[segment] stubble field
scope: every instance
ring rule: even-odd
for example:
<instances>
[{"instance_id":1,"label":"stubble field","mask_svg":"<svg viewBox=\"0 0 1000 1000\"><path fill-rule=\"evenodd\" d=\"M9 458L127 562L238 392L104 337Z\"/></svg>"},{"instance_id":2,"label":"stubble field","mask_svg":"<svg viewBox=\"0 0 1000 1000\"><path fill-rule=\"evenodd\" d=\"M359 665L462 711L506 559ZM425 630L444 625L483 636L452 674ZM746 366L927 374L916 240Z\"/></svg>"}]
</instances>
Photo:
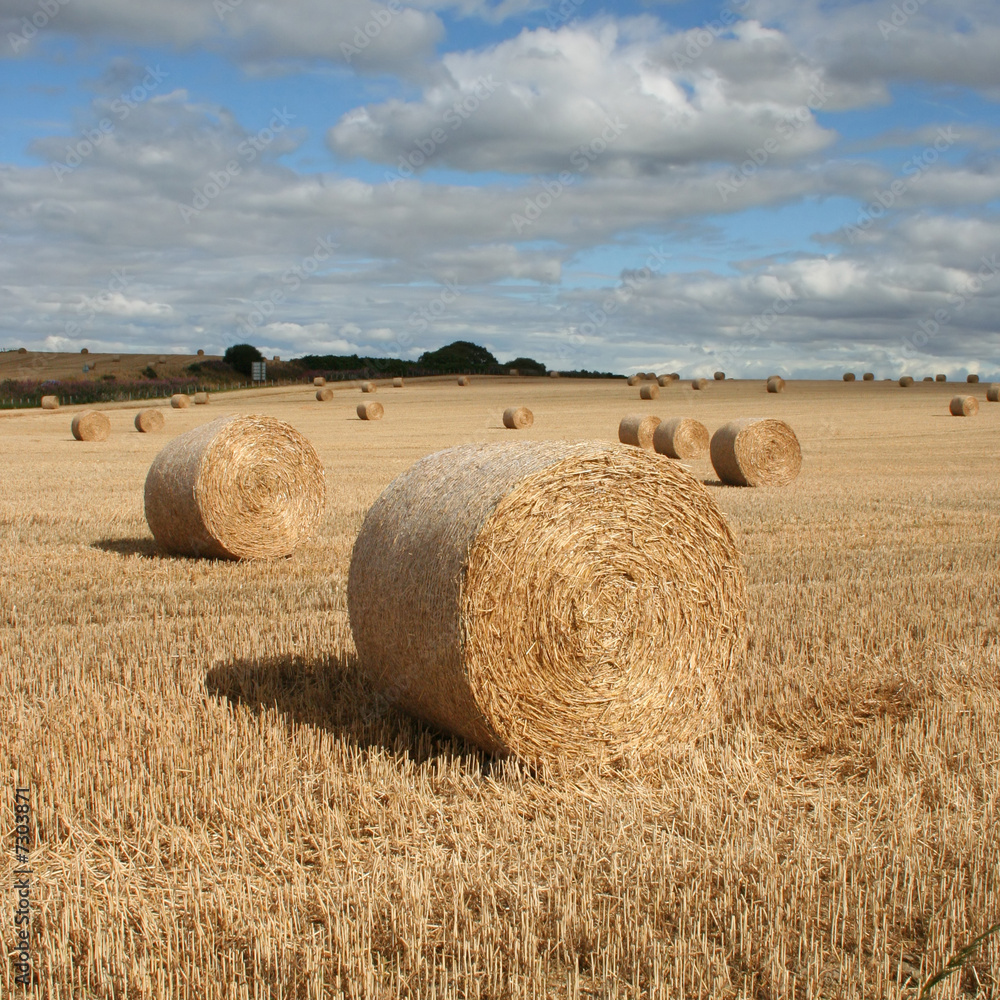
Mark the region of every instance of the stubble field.
<instances>
[{"instance_id":1,"label":"stubble field","mask_svg":"<svg viewBox=\"0 0 1000 1000\"><path fill-rule=\"evenodd\" d=\"M3 942L12 940L14 783L32 788L32 997L363 998L915 997L920 982L1000 915L1000 405L985 402L985 386L794 382L774 396L759 382L712 383L701 393L680 382L647 403L621 381L479 379L466 389L442 379L378 389L386 418L369 424L354 416L360 392L346 383L323 405L307 387L216 395L209 407L169 410L164 434L138 435L131 424L137 406L108 406L113 435L101 444L71 439L72 408L0 414L0 760L9 760L0 817ZM351 548L365 511L386 485L420 456L457 443L525 438L615 439L619 417L641 411L698 417L711 431L738 415L779 416L792 424L803 447L802 475L784 490L721 488L707 459L689 463L728 517L744 557L751 597L753 643L718 730L649 770L541 775L487 757L388 708L357 681L345 586ZM142 487L151 460L169 437L226 412L258 412L289 420L313 442L327 470L328 507L319 535L286 561L244 564L159 557L143 518ZM1000 997L1000 941L993 937L934 995ZM977 418L949 417L950 396L967 388L981 400ZM531 430L504 431L500 413L514 403L535 411ZM0 972L5 997L15 989L9 962Z\"/></svg>"}]
</instances>

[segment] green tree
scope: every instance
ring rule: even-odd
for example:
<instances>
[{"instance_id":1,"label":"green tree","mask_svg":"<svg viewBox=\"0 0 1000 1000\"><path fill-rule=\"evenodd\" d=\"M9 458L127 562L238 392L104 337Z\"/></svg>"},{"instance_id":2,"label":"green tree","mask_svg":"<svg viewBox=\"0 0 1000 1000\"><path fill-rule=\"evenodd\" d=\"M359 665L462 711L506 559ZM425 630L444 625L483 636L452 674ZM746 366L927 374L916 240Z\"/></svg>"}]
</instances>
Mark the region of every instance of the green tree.
<instances>
[{"instance_id":1,"label":"green tree","mask_svg":"<svg viewBox=\"0 0 1000 1000\"><path fill-rule=\"evenodd\" d=\"M421 366L447 372L471 371L499 365L498 361L492 353L485 348L467 341L456 341L435 351L422 353L418 362Z\"/></svg>"},{"instance_id":2,"label":"green tree","mask_svg":"<svg viewBox=\"0 0 1000 1000\"><path fill-rule=\"evenodd\" d=\"M237 344L227 348L223 358L224 362L236 371L247 377L253 375L251 366L254 361L261 361L265 358L257 348L249 344Z\"/></svg>"},{"instance_id":3,"label":"green tree","mask_svg":"<svg viewBox=\"0 0 1000 1000\"><path fill-rule=\"evenodd\" d=\"M542 375L546 374L547 370L545 365L530 358L524 357L518 357L507 363L507 367L516 369L521 375Z\"/></svg>"}]
</instances>

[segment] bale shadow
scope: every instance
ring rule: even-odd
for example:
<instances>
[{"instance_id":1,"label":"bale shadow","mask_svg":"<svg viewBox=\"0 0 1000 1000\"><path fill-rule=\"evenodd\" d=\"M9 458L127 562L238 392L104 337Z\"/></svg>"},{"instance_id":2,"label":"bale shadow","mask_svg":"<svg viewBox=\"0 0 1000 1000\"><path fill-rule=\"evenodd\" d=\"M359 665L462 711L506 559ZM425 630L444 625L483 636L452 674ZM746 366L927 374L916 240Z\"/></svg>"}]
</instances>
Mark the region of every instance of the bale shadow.
<instances>
[{"instance_id":1,"label":"bale shadow","mask_svg":"<svg viewBox=\"0 0 1000 1000\"><path fill-rule=\"evenodd\" d=\"M155 540L151 537L134 537L130 538L106 538L97 540L90 545L93 548L123 556L137 555L146 558L156 558L159 553Z\"/></svg>"},{"instance_id":2,"label":"bale shadow","mask_svg":"<svg viewBox=\"0 0 1000 1000\"><path fill-rule=\"evenodd\" d=\"M324 729L366 753L382 750L419 765L436 758L465 762L468 769L498 776L505 763L461 738L444 733L392 706L362 678L355 655L308 658L285 655L263 659L239 660L218 664L206 672L205 683L208 693L227 700L232 707L242 706L257 714L274 708L283 715L290 726L303 725Z\"/></svg>"}]
</instances>

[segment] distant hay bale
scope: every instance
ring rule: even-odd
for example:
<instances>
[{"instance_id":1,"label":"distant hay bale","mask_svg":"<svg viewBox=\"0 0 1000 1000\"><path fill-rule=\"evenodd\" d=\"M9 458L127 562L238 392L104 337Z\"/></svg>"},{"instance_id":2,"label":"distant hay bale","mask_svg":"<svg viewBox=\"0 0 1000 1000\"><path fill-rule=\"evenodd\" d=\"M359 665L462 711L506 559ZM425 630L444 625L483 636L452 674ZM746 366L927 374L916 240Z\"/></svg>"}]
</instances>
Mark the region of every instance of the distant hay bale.
<instances>
[{"instance_id":1,"label":"distant hay bale","mask_svg":"<svg viewBox=\"0 0 1000 1000\"><path fill-rule=\"evenodd\" d=\"M275 362L279 362L280 360L280 356L276 355L271 359Z\"/></svg>"},{"instance_id":2,"label":"distant hay bale","mask_svg":"<svg viewBox=\"0 0 1000 1000\"><path fill-rule=\"evenodd\" d=\"M27 348L23 347L19 347L17 350L18 355L19 354L24 354L28 353Z\"/></svg>"},{"instance_id":3,"label":"distant hay bale","mask_svg":"<svg viewBox=\"0 0 1000 1000\"><path fill-rule=\"evenodd\" d=\"M654 433L660 422L660 418L652 415L634 414L622 418L619 425L619 441L624 444L642 448L648 450L652 450Z\"/></svg>"},{"instance_id":4,"label":"distant hay bale","mask_svg":"<svg viewBox=\"0 0 1000 1000\"><path fill-rule=\"evenodd\" d=\"M710 447L711 460L716 472L725 484L741 486L783 486L794 480L799 473L801 465L801 452L798 440L790 426L782 420L768 418L742 418L727 423L712 435Z\"/></svg>"},{"instance_id":5,"label":"distant hay bale","mask_svg":"<svg viewBox=\"0 0 1000 1000\"><path fill-rule=\"evenodd\" d=\"M676 372L671 372L673 373L669 373L668 378L674 381L680 381L680 374Z\"/></svg>"},{"instance_id":6,"label":"distant hay bale","mask_svg":"<svg viewBox=\"0 0 1000 1000\"><path fill-rule=\"evenodd\" d=\"M155 458L147 474L144 495L146 520L160 548L171 554L232 559L251 559L287 556L317 528L325 507L325 479L323 467L312 445L289 424L272 417L253 415L226 415L178 436L168 443Z\"/></svg>"},{"instance_id":7,"label":"distant hay bale","mask_svg":"<svg viewBox=\"0 0 1000 1000\"><path fill-rule=\"evenodd\" d=\"M190 404L190 399L188 395L183 393L176 393L171 396L170 406L177 409L184 408L188 408Z\"/></svg>"},{"instance_id":8,"label":"distant hay bale","mask_svg":"<svg viewBox=\"0 0 1000 1000\"><path fill-rule=\"evenodd\" d=\"M940 373L935 376L935 380L938 382L947 382L947 378L946 374Z\"/></svg>"},{"instance_id":9,"label":"distant hay bale","mask_svg":"<svg viewBox=\"0 0 1000 1000\"><path fill-rule=\"evenodd\" d=\"M873 372L865 372L863 375L863 381L874 381L875 377Z\"/></svg>"},{"instance_id":10,"label":"distant hay bale","mask_svg":"<svg viewBox=\"0 0 1000 1000\"><path fill-rule=\"evenodd\" d=\"M703 378L697 378L692 380L692 389L697 390L702 390L706 387L708 383L707 379Z\"/></svg>"},{"instance_id":11,"label":"distant hay bale","mask_svg":"<svg viewBox=\"0 0 1000 1000\"><path fill-rule=\"evenodd\" d=\"M553 378L557 378L561 377L561 372L557 371L552 370L554 371L549 371L549 377Z\"/></svg>"},{"instance_id":12,"label":"distant hay bale","mask_svg":"<svg viewBox=\"0 0 1000 1000\"><path fill-rule=\"evenodd\" d=\"M197 352L197 356L204 356L205 352L204 349L198 349Z\"/></svg>"},{"instance_id":13,"label":"distant hay bale","mask_svg":"<svg viewBox=\"0 0 1000 1000\"><path fill-rule=\"evenodd\" d=\"M193 397L193 403L196 405L207 405L210 401L210 395L206 392L196 392Z\"/></svg>"},{"instance_id":14,"label":"distant hay bale","mask_svg":"<svg viewBox=\"0 0 1000 1000\"><path fill-rule=\"evenodd\" d=\"M924 382L934 382L934 377L932 376L926 376L921 380Z\"/></svg>"},{"instance_id":15,"label":"distant hay bale","mask_svg":"<svg viewBox=\"0 0 1000 1000\"><path fill-rule=\"evenodd\" d=\"M403 387L404 383L402 377L394 377L392 381L392 386L395 388Z\"/></svg>"},{"instance_id":16,"label":"distant hay bale","mask_svg":"<svg viewBox=\"0 0 1000 1000\"><path fill-rule=\"evenodd\" d=\"M316 376L313 380L313 385L317 387L326 386L326 381L325 377L320 376Z\"/></svg>"},{"instance_id":17,"label":"distant hay bale","mask_svg":"<svg viewBox=\"0 0 1000 1000\"><path fill-rule=\"evenodd\" d=\"M714 380L719 381L724 381L726 377L724 372L720 371L716 371L713 376Z\"/></svg>"},{"instance_id":18,"label":"distant hay bale","mask_svg":"<svg viewBox=\"0 0 1000 1000\"><path fill-rule=\"evenodd\" d=\"M121 356L119 355L114 355L111 359L112 363L120 363L121 361Z\"/></svg>"},{"instance_id":19,"label":"distant hay bale","mask_svg":"<svg viewBox=\"0 0 1000 1000\"><path fill-rule=\"evenodd\" d=\"M629 387L636 385L640 381L641 377L639 374L633 374L627 378L626 383Z\"/></svg>"},{"instance_id":20,"label":"distant hay bale","mask_svg":"<svg viewBox=\"0 0 1000 1000\"><path fill-rule=\"evenodd\" d=\"M375 401L359 403L356 411L359 418L363 420L377 420L382 418L384 414L384 408L382 404Z\"/></svg>"},{"instance_id":21,"label":"distant hay bale","mask_svg":"<svg viewBox=\"0 0 1000 1000\"><path fill-rule=\"evenodd\" d=\"M855 373L851 372L846 372L843 376L843 381L848 382L853 382L857 379Z\"/></svg>"},{"instance_id":22,"label":"distant hay bale","mask_svg":"<svg viewBox=\"0 0 1000 1000\"><path fill-rule=\"evenodd\" d=\"M85 355L89 353L89 349L85 347L81 349L80 353Z\"/></svg>"},{"instance_id":23,"label":"distant hay bale","mask_svg":"<svg viewBox=\"0 0 1000 1000\"><path fill-rule=\"evenodd\" d=\"M315 395L316 401L326 402L332 400L334 396L334 390L328 386L323 386L318 388L317 389Z\"/></svg>"},{"instance_id":24,"label":"distant hay bale","mask_svg":"<svg viewBox=\"0 0 1000 1000\"><path fill-rule=\"evenodd\" d=\"M979 381L979 375L973 373L967 375L966 383L973 384L977 384Z\"/></svg>"},{"instance_id":25,"label":"distant hay bale","mask_svg":"<svg viewBox=\"0 0 1000 1000\"><path fill-rule=\"evenodd\" d=\"M60 405L58 396L54 395L43 395L40 402L41 408L48 410L54 410L58 409Z\"/></svg>"},{"instance_id":26,"label":"distant hay bale","mask_svg":"<svg viewBox=\"0 0 1000 1000\"><path fill-rule=\"evenodd\" d=\"M649 381L656 381L657 377L655 373L651 372L646 372L641 374L641 379Z\"/></svg>"},{"instance_id":27,"label":"distant hay bale","mask_svg":"<svg viewBox=\"0 0 1000 1000\"><path fill-rule=\"evenodd\" d=\"M531 410L526 407L509 407L504 411L502 419L505 427L509 429L522 429L533 425L533 414Z\"/></svg>"},{"instance_id":28,"label":"distant hay bale","mask_svg":"<svg viewBox=\"0 0 1000 1000\"><path fill-rule=\"evenodd\" d=\"M376 386L374 382L369 381L365 381L361 383L360 390L364 393L372 393L376 392Z\"/></svg>"},{"instance_id":29,"label":"distant hay bale","mask_svg":"<svg viewBox=\"0 0 1000 1000\"><path fill-rule=\"evenodd\" d=\"M665 387L670 385L674 380L670 375L660 375L657 380L657 384L661 387Z\"/></svg>"},{"instance_id":30,"label":"distant hay bale","mask_svg":"<svg viewBox=\"0 0 1000 1000\"><path fill-rule=\"evenodd\" d=\"M470 385L470 378L467 376L459 376L456 383L460 386L466 386Z\"/></svg>"},{"instance_id":31,"label":"distant hay bale","mask_svg":"<svg viewBox=\"0 0 1000 1000\"><path fill-rule=\"evenodd\" d=\"M149 408L141 410L137 413L134 419L134 424L137 430L141 433L155 433L160 431L164 427L165 419L161 410L153 408Z\"/></svg>"},{"instance_id":32,"label":"distant hay bale","mask_svg":"<svg viewBox=\"0 0 1000 1000\"><path fill-rule=\"evenodd\" d=\"M914 381L913 377L909 376L903 376L898 380L898 384L902 387L909 387L913 385Z\"/></svg>"},{"instance_id":33,"label":"distant hay bale","mask_svg":"<svg viewBox=\"0 0 1000 1000\"><path fill-rule=\"evenodd\" d=\"M511 368L507 370L509 376L518 376L520 371L516 368Z\"/></svg>"},{"instance_id":34,"label":"distant hay bale","mask_svg":"<svg viewBox=\"0 0 1000 1000\"><path fill-rule=\"evenodd\" d=\"M701 457L709 448L710 437L707 429L701 422L691 418L676 417L660 423L655 430L652 438L654 451L674 459L689 459Z\"/></svg>"},{"instance_id":35,"label":"distant hay bale","mask_svg":"<svg viewBox=\"0 0 1000 1000\"><path fill-rule=\"evenodd\" d=\"M650 400L658 398L659 394L659 388L657 383L648 383L640 386L640 398L646 400Z\"/></svg>"},{"instance_id":36,"label":"distant hay bale","mask_svg":"<svg viewBox=\"0 0 1000 1000\"><path fill-rule=\"evenodd\" d=\"M781 376L773 375L766 380L766 389L768 393L779 393L783 391L785 387L785 381Z\"/></svg>"},{"instance_id":37,"label":"distant hay bale","mask_svg":"<svg viewBox=\"0 0 1000 1000\"><path fill-rule=\"evenodd\" d=\"M102 412L94 410L87 410L79 413L72 418L71 431L75 439L81 441L105 441L110 433L111 426L109 418Z\"/></svg>"},{"instance_id":38,"label":"distant hay bale","mask_svg":"<svg viewBox=\"0 0 1000 1000\"><path fill-rule=\"evenodd\" d=\"M391 483L367 513L353 549L348 580L348 611L361 674L367 686L398 707L495 754L510 754L528 761L614 759L637 751L645 756L686 744L719 724L722 694L730 685L743 644L747 600L744 575L732 533L707 489L682 467L654 454L600 443L520 442L495 445L469 444L427 456Z\"/></svg>"},{"instance_id":39,"label":"distant hay bale","mask_svg":"<svg viewBox=\"0 0 1000 1000\"><path fill-rule=\"evenodd\" d=\"M987 390L987 401L994 402L1000 401L1000 385L996 384L991 384Z\"/></svg>"},{"instance_id":40,"label":"distant hay bale","mask_svg":"<svg viewBox=\"0 0 1000 1000\"><path fill-rule=\"evenodd\" d=\"M949 409L951 414L957 416L973 416L978 414L979 408L978 400L972 396L967 396L957 395L951 400Z\"/></svg>"}]
</instances>

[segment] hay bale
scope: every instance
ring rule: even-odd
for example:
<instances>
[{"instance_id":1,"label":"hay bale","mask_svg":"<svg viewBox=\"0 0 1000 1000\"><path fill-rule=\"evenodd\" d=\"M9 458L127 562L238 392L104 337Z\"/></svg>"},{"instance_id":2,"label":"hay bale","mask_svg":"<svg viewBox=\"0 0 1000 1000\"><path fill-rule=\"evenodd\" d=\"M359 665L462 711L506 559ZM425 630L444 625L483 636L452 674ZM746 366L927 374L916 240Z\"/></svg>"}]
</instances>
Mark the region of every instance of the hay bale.
<instances>
[{"instance_id":1,"label":"hay bale","mask_svg":"<svg viewBox=\"0 0 1000 1000\"><path fill-rule=\"evenodd\" d=\"M987 401L994 402L1000 401L1000 385L996 384L991 384L987 390Z\"/></svg>"},{"instance_id":2,"label":"hay bale","mask_svg":"<svg viewBox=\"0 0 1000 1000\"><path fill-rule=\"evenodd\" d=\"M159 547L169 554L246 560L288 555L315 530L324 512L326 488L323 466L311 444L289 424L272 417L256 415L225 415L172 439L158 454L147 473L144 494L146 519Z\"/></svg>"},{"instance_id":3,"label":"hay bale","mask_svg":"<svg viewBox=\"0 0 1000 1000\"><path fill-rule=\"evenodd\" d=\"M670 385L674 380L670 375L661 375L657 380L657 384L661 387L665 387Z\"/></svg>"},{"instance_id":4,"label":"hay bale","mask_svg":"<svg viewBox=\"0 0 1000 1000\"><path fill-rule=\"evenodd\" d=\"M170 405L174 408L179 409L184 408L188 408L190 404L190 399L188 395L183 393L176 393L171 396Z\"/></svg>"},{"instance_id":5,"label":"hay bale","mask_svg":"<svg viewBox=\"0 0 1000 1000\"><path fill-rule=\"evenodd\" d=\"M521 442L496 445L469 444L427 456L390 484L368 512L352 551L347 604L363 681L391 703L494 754L511 754L528 761L611 759L634 752L647 756L683 745L719 723L720 696L731 682L742 646L747 601L744 576L733 536L707 489L682 467L654 454L597 443Z\"/></svg>"},{"instance_id":6,"label":"hay bale","mask_svg":"<svg viewBox=\"0 0 1000 1000\"><path fill-rule=\"evenodd\" d=\"M85 347L81 349L80 353L84 355L89 354L89 349Z\"/></svg>"},{"instance_id":7,"label":"hay bale","mask_svg":"<svg viewBox=\"0 0 1000 1000\"><path fill-rule=\"evenodd\" d=\"M958 395L952 398L949 408L952 415L959 416L972 416L978 414L979 408L978 400L972 396L966 396Z\"/></svg>"},{"instance_id":8,"label":"hay bale","mask_svg":"<svg viewBox=\"0 0 1000 1000\"><path fill-rule=\"evenodd\" d=\"M460 386L466 386L470 385L470 378L467 376L459 376L456 383Z\"/></svg>"},{"instance_id":9,"label":"hay bale","mask_svg":"<svg viewBox=\"0 0 1000 1000\"><path fill-rule=\"evenodd\" d=\"M785 380L779 375L771 375L766 381L766 389L768 393L779 393L783 391L785 387Z\"/></svg>"},{"instance_id":10,"label":"hay bale","mask_svg":"<svg viewBox=\"0 0 1000 1000\"><path fill-rule=\"evenodd\" d=\"M366 393L375 393L377 388L375 383L370 381L363 381L360 386L361 392Z\"/></svg>"},{"instance_id":11,"label":"hay bale","mask_svg":"<svg viewBox=\"0 0 1000 1000\"><path fill-rule=\"evenodd\" d=\"M672 459L688 459L697 458L705 454L709 447L710 438L707 429L701 422L691 418L675 417L661 423L656 427L653 436L653 446L655 451Z\"/></svg>"},{"instance_id":12,"label":"hay bale","mask_svg":"<svg viewBox=\"0 0 1000 1000\"><path fill-rule=\"evenodd\" d=\"M42 409L51 410L57 410L60 405L58 396L54 395L42 395L40 403Z\"/></svg>"},{"instance_id":13,"label":"hay bale","mask_svg":"<svg viewBox=\"0 0 1000 1000\"><path fill-rule=\"evenodd\" d=\"M324 402L332 400L334 396L334 390L328 386L324 386L316 389L315 398L319 401Z\"/></svg>"},{"instance_id":14,"label":"hay bale","mask_svg":"<svg viewBox=\"0 0 1000 1000\"><path fill-rule=\"evenodd\" d=\"M206 392L196 392L193 397L193 403L196 405L205 405L209 404L210 400L209 394Z\"/></svg>"},{"instance_id":15,"label":"hay bale","mask_svg":"<svg viewBox=\"0 0 1000 1000\"><path fill-rule=\"evenodd\" d=\"M799 473L801 465L801 452L798 440L790 426L782 420L768 418L742 418L727 423L712 435L710 447L711 461L720 479L726 484L742 486L783 486L794 480Z\"/></svg>"},{"instance_id":16,"label":"hay bale","mask_svg":"<svg viewBox=\"0 0 1000 1000\"><path fill-rule=\"evenodd\" d=\"M17 350L18 355L19 354L24 354L28 353L27 348L23 347L19 347Z\"/></svg>"},{"instance_id":17,"label":"hay bale","mask_svg":"<svg viewBox=\"0 0 1000 1000\"><path fill-rule=\"evenodd\" d=\"M197 352L197 356L202 357L200 356L204 356L205 352L204 349L198 349Z\"/></svg>"},{"instance_id":18,"label":"hay bale","mask_svg":"<svg viewBox=\"0 0 1000 1000\"><path fill-rule=\"evenodd\" d=\"M160 409L148 408L142 410L137 413L134 419L134 424L138 432L143 433L156 433L163 429L165 423L165 419Z\"/></svg>"},{"instance_id":19,"label":"hay bale","mask_svg":"<svg viewBox=\"0 0 1000 1000\"><path fill-rule=\"evenodd\" d=\"M652 383L646 383L640 387L640 398L646 400L650 400L658 398L659 394L659 388L656 382Z\"/></svg>"},{"instance_id":20,"label":"hay bale","mask_svg":"<svg viewBox=\"0 0 1000 1000\"><path fill-rule=\"evenodd\" d=\"M404 383L402 377L394 377L392 381L392 386L395 388L403 387Z\"/></svg>"},{"instance_id":21,"label":"hay bale","mask_svg":"<svg viewBox=\"0 0 1000 1000\"><path fill-rule=\"evenodd\" d=\"M382 404L376 401L359 403L356 411L359 418L363 420L377 420L382 418L384 414L384 409Z\"/></svg>"},{"instance_id":22,"label":"hay bale","mask_svg":"<svg viewBox=\"0 0 1000 1000\"><path fill-rule=\"evenodd\" d=\"M865 372L863 375L863 381L874 381L875 377L873 372Z\"/></svg>"},{"instance_id":23,"label":"hay bale","mask_svg":"<svg viewBox=\"0 0 1000 1000\"><path fill-rule=\"evenodd\" d=\"M120 363L121 361L121 356L119 355L114 355L111 359L112 363Z\"/></svg>"},{"instance_id":24,"label":"hay bale","mask_svg":"<svg viewBox=\"0 0 1000 1000\"><path fill-rule=\"evenodd\" d=\"M843 376L843 381L848 382L853 382L857 379L855 373L851 372L846 372Z\"/></svg>"},{"instance_id":25,"label":"hay bale","mask_svg":"<svg viewBox=\"0 0 1000 1000\"><path fill-rule=\"evenodd\" d=\"M909 376L903 376L898 380L898 384L902 387L909 387L913 385L914 381L913 377Z\"/></svg>"},{"instance_id":26,"label":"hay bale","mask_svg":"<svg viewBox=\"0 0 1000 1000\"><path fill-rule=\"evenodd\" d=\"M676 372L672 372L667 376L673 381L680 381L680 374Z\"/></svg>"},{"instance_id":27,"label":"hay bale","mask_svg":"<svg viewBox=\"0 0 1000 1000\"><path fill-rule=\"evenodd\" d=\"M557 371L551 371L548 373L550 378L557 378L561 377L561 373Z\"/></svg>"},{"instance_id":28,"label":"hay bale","mask_svg":"<svg viewBox=\"0 0 1000 1000\"><path fill-rule=\"evenodd\" d=\"M325 377L320 376L316 376L313 380L313 385L316 387L321 387L326 385L326 381Z\"/></svg>"},{"instance_id":29,"label":"hay bale","mask_svg":"<svg viewBox=\"0 0 1000 1000\"><path fill-rule=\"evenodd\" d=\"M627 378L626 383L629 387L634 386L640 381L641 377L639 374L633 374Z\"/></svg>"},{"instance_id":30,"label":"hay bale","mask_svg":"<svg viewBox=\"0 0 1000 1000\"><path fill-rule=\"evenodd\" d=\"M946 374L940 373L935 376L935 382L947 382L947 378Z\"/></svg>"},{"instance_id":31,"label":"hay bale","mask_svg":"<svg viewBox=\"0 0 1000 1000\"><path fill-rule=\"evenodd\" d=\"M966 379L967 383L972 384L977 384L979 381L979 374L968 374Z\"/></svg>"},{"instance_id":32,"label":"hay bale","mask_svg":"<svg viewBox=\"0 0 1000 1000\"><path fill-rule=\"evenodd\" d=\"M724 381L726 377L724 372L720 371L716 371L713 376L714 380L719 381Z\"/></svg>"},{"instance_id":33,"label":"hay bale","mask_svg":"<svg viewBox=\"0 0 1000 1000\"><path fill-rule=\"evenodd\" d=\"M533 414L531 410L524 406L520 407L509 407L504 411L502 420L505 427L509 429L522 429L533 425Z\"/></svg>"},{"instance_id":34,"label":"hay bale","mask_svg":"<svg viewBox=\"0 0 1000 1000\"><path fill-rule=\"evenodd\" d=\"M932 376L926 376L921 380L924 382L934 382L934 377Z\"/></svg>"},{"instance_id":35,"label":"hay bale","mask_svg":"<svg viewBox=\"0 0 1000 1000\"><path fill-rule=\"evenodd\" d=\"M509 376L518 376L520 371L516 368L511 368L507 370Z\"/></svg>"},{"instance_id":36,"label":"hay bale","mask_svg":"<svg viewBox=\"0 0 1000 1000\"><path fill-rule=\"evenodd\" d=\"M622 418L619 425L619 441L624 444L642 448L648 450L652 450L654 433L660 422L660 418L652 415L634 414Z\"/></svg>"},{"instance_id":37,"label":"hay bale","mask_svg":"<svg viewBox=\"0 0 1000 1000\"><path fill-rule=\"evenodd\" d=\"M707 379L703 378L697 378L691 381L692 389L696 390L700 390L705 389L708 383Z\"/></svg>"},{"instance_id":38,"label":"hay bale","mask_svg":"<svg viewBox=\"0 0 1000 1000\"><path fill-rule=\"evenodd\" d=\"M102 412L94 410L87 410L79 413L72 418L71 429L74 439L81 441L105 441L110 433L111 426L109 418Z\"/></svg>"}]
</instances>

